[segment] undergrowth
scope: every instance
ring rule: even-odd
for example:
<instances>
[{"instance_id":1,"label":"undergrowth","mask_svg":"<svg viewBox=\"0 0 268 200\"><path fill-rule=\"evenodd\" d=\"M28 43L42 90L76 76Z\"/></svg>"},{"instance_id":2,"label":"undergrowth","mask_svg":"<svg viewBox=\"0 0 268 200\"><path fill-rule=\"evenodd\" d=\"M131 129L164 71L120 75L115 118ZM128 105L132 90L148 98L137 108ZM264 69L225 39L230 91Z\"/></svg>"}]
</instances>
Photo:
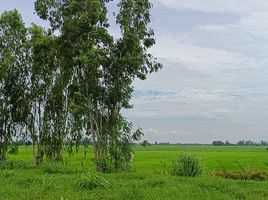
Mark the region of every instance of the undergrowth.
<instances>
[{"instance_id":1,"label":"undergrowth","mask_svg":"<svg viewBox=\"0 0 268 200\"><path fill-rule=\"evenodd\" d=\"M84 189L93 190L93 189L98 188L111 189L111 184L104 178L96 174L97 173L86 172L85 175L82 176L81 179L78 184L80 188Z\"/></svg>"},{"instance_id":2,"label":"undergrowth","mask_svg":"<svg viewBox=\"0 0 268 200\"><path fill-rule=\"evenodd\" d=\"M30 167L29 163L26 162L21 160L8 160L0 162L0 169L9 170L17 169L28 168Z\"/></svg>"},{"instance_id":3,"label":"undergrowth","mask_svg":"<svg viewBox=\"0 0 268 200\"><path fill-rule=\"evenodd\" d=\"M215 173L214 175L219 177L228 179L243 180L247 180L262 181L267 179L267 173L263 171L255 169L245 169L247 170L231 171L220 171Z\"/></svg>"},{"instance_id":4,"label":"undergrowth","mask_svg":"<svg viewBox=\"0 0 268 200\"><path fill-rule=\"evenodd\" d=\"M203 170L200 159L197 156L184 154L179 154L181 155L177 155L172 161L171 171L170 169L170 171L171 175L182 176L190 177L201 176L203 172Z\"/></svg>"}]
</instances>

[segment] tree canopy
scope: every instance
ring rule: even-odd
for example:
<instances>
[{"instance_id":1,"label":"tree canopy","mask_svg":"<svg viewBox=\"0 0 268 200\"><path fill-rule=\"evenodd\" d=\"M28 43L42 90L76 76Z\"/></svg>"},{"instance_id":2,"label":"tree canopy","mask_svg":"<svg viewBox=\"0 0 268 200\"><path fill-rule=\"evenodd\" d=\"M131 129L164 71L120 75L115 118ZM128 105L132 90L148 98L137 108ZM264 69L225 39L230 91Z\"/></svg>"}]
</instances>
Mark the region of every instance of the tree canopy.
<instances>
[{"instance_id":1,"label":"tree canopy","mask_svg":"<svg viewBox=\"0 0 268 200\"><path fill-rule=\"evenodd\" d=\"M94 160L97 170L107 172L114 170L124 170L130 167L134 141L138 140L142 134L141 129L133 132L132 125L121 113L122 109L128 109L132 107L129 102L134 89L132 84L135 79L145 80L148 74L159 70L162 66L148 51L155 43L153 30L149 28L151 3L147 0L120 0L117 5L117 12L108 9L109 4L115 3L109 0L51 0L47 1L36 0L35 5L36 12L40 18L49 22L50 26L46 29L34 24L26 28L17 10L5 12L0 16L0 105L1 112L0 119L0 160L5 160L8 145L14 135L23 134L31 138L34 150L34 159L36 164L40 164L44 157L56 161L62 161L63 146L68 144L68 149L72 152L73 146L78 147L82 138L89 137L93 145L94 153ZM122 32L116 37L110 33L108 16L115 17L116 24ZM115 14L109 15L109 11Z\"/></svg>"}]
</instances>

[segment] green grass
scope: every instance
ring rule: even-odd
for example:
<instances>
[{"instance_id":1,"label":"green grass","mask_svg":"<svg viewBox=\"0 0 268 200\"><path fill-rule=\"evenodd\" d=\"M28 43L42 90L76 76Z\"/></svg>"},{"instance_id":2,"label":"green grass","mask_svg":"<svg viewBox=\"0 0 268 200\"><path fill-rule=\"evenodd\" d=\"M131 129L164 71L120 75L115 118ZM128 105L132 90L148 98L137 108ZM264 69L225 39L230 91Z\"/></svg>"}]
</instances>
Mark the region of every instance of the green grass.
<instances>
[{"instance_id":1,"label":"green grass","mask_svg":"<svg viewBox=\"0 0 268 200\"><path fill-rule=\"evenodd\" d=\"M268 199L268 181L244 181L224 179L211 175L216 171L222 170L223 166L227 171L236 170L243 168L254 168L262 170L268 170L268 152L265 147L220 147L198 146L151 146L146 148L140 147L136 147L136 154L134 160L134 172L128 173L98 174L110 183L111 187L107 188L103 187L97 187L91 190L79 186L84 179L87 169L94 169L91 160L91 149L87 156L86 161L82 162L83 158L83 148L80 149L80 153L73 156L68 161L68 156L64 155L68 165L51 166L51 163L44 163L44 165L38 168L34 168L32 164L32 151L31 147L20 147L18 155L9 155L9 160L14 160L10 168L0 168L0 199L45 199L71 200L74 199L176 199L213 200L220 199L224 200L233 199L244 200L242 199L257 200ZM190 178L165 175L164 162L168 167L175 155L182 152L196 155L201 158L205 171L205 175L201 177Z\"/></svg>"}]
</instances>

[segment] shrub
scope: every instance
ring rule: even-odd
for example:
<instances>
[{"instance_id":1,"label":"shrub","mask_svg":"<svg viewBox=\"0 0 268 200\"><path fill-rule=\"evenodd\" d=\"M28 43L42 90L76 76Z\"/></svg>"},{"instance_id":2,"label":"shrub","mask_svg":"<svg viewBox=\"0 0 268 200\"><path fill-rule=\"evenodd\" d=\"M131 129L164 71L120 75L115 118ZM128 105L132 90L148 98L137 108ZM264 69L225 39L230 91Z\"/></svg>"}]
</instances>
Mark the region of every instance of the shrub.
<instances>
[{"instance_id":1,"label":"shrub","mask_svg":"<svg viewBox=\"0 0 268 200\"><path fill-rule=\"evenodd\" d=\"M44 162L42 166L43 170L44 173L51 174L58 173L62 172L63 168L62 164L60 163L49 161L45 161L47 162Z\"/></svg>"},{"instance_id":2,"label":"shrub","mask_svg":"<svg viewBox=\"0 0 268 200\"><path fill-rule=\"evenodd\" d=\"M26 162L19 160L8 160L0 162L0 169L10 170L24 168L29 167Z\"/></svg>"},{"instance_id":3,"label":"shrub","mask_svg":"<svg viewBox=\"0 0 268 200\"><path fill-rule=\"evenodd\" d=\"M1 176L5 178L11 178L15 176L17 174L12 170L13 171L8 170L4 170L3 172L2 170Z\"/></svg>"},{"instance_id":4,"label":"shrub","mask_svg":"<svg viewBox=\"0 0 268 200\"><path fill-rule=\"evenodd\" d=\"M144 196L144 192L141 191L142 189L141 185L137 183L133 183L132 181L132 183L127 185L126 187L126 185L122 185L121 188L122 188L121 197L120 199L133 200L147 199Z\"/></svg>"},{"instance_id":5,"label":"shrub","mask_svg":"<svg viewBox=\"0 0 268 200\"><path fill-rule=\"evenodd\" d=\"M166 175L170 174L171 171L170 166L168 166L166 162L161 160L160 159L160 163L163 170L162 172L156 171L155 172L160 175Z\"/></svg>"},{"instance_id":6,"label":"shrub","mask_svg":"<svg viewBox=\"0 0 268 200\"><path fill-rule=\"evenodd\" d=\"M10 154L14 154L14 155L18 154L19 151L18 146L12 146L9 151L8 153Z\"/></svg>"},{"instance_id":7,"label":"shrub","mask_svg":"<svg viewBox=\"0 0 268 200\"><path fill-rule=\"evenodd\" d=\"M111 186L109 182L104 178L94 173L87 172L81 179L82 179L79 183L79 187L85 189L92 190L96 188L103 188L107 189L111 188Z\"/></svg>"},{"instance_id":8,"label":"shrub","mask_svg":"<svg viewBox=\"0 0 268 200\"><path fill-rule=\"evenodd\" d=\"M106 157L99 158L97 159L93 159L93 160L95 163L99 171L100 171L104 173L112 173L110 172L115 171L114 165L112 164L114 164L112 158L108 156Z\"/></svg>"},{"instance_id":9,"label":"shrub","mask_svg":"<svg viewBox=\"0 0 268 200\"><path fill-rule=\"evenodd\" d=\"M157 179L149 179L147 182L147 186L150 188L160 188L165 186L166 184L166 180L159 178Z\"/></svg>"},{"instance_id":10,"label":"shrub","mask_svg":"<svg viewBox=\"0 0 268 200\"><path fill-rule=\"evenodd\" d=\"M228 179L243 180L250 180L261 181L266 179L267 178L267 174L264 172L259 170L253 169L248 169L246 170L234 171L228 172L226 171L216 172L215 175L220 177Z\"/></svg>"},{"instance_id":11,"label":"shrub","mask_svg":"<svg viewBox=\"0 0 268 200\"><path fill-rule=\"evenodd\" d=\"M181 176L186 176L190 177L201 176L203 171L200 159L197 156L184 154L179 154L181 155L177 155L172 161L172 166L170 172L172 175Z\"/></svg>"}]
</instances>

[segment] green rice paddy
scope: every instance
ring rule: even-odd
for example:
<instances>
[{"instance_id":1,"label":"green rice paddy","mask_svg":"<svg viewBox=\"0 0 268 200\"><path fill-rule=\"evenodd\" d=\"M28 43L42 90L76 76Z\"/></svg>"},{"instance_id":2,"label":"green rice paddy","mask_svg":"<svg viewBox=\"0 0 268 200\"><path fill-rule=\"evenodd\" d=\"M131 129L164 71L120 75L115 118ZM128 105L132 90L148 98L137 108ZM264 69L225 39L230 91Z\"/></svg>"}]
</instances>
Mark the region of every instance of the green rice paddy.
<instances>
[{"instance_id":1,"label":"green rice paddy","mask_svg":"<svg viewBox=\"0 0 268 200\"><path fill-rule=\"evenodd\" d=\"M85 175L87 171L93 171L94 168L91 159L92 154L91 149L88 150L86 159L84 159L84 149L80 147L80 152L69 158L67 154L65 156L65 165L52 166L45 162L44 165L37 168L33 167L32 160L32 151L31 147L21 147L17 155L9 155L10 165L0 167L0 200L13 199L34 199L57 199L59 200L86 199L180 199L185 200L190 199L199 200L220 199L224 200L233 199L242 200L246 199L251 200L261 200L268 199L268 180L262 181L248 181L225 179L214 176L215 172L223 170L230 171L246 169L252 168L265 171L268 170L268 152L265 147L224 147L202 146L152 146L148 147L135 147L134 172L103 174L97 174L106 179L110 184L109 188L98 187L91 190L79 187L79 184ZM203 176L190 178L186 177L176 177L168 175L166 171L175 155L183 153L196 155L201 158L203 167L205 172Z\"/></svg>"}]
</instances>

